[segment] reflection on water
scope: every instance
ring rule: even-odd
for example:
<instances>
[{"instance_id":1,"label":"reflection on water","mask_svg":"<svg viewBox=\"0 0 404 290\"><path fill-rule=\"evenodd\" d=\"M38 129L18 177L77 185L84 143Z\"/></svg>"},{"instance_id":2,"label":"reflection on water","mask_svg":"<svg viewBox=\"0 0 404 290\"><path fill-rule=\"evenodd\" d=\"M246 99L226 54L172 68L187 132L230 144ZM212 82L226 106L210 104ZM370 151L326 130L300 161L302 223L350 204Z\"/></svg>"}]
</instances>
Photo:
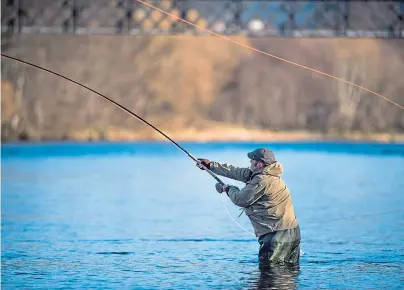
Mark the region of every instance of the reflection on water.
<instances>
[{"instance_id":1,"label":"reflection on water","mask_svg":"<svg viewBox=\"0 0 404 290\"><path fill-rule=\"evenodd\" d=\"M297 278L299 274L299 265L277 265L275 266L260 266L259 274L257 280L253 282L250 289L286 289L290 290L297 289Z\"/></svg>"}]
</instances>

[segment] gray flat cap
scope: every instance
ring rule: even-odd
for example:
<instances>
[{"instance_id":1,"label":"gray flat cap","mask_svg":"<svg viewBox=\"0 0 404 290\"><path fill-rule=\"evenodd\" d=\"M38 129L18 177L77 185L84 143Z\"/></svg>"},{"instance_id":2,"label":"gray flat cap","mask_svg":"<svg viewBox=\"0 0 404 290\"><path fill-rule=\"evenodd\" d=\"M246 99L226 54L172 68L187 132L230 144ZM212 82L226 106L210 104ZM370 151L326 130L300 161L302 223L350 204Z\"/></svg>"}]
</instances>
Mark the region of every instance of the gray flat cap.
<instances>
[{"instance_id":1,"label":"gray flat cap","mask_svg":"<svg viewBox=\"0 0 404 290\"><path fill-rule=\"evenodd\" d=\"M261 162L267 165L271 164L275 162L275 157L274 153L270 150L265 148L259 148L247 154L248 158Z\"/></svg>"}]
</instances>

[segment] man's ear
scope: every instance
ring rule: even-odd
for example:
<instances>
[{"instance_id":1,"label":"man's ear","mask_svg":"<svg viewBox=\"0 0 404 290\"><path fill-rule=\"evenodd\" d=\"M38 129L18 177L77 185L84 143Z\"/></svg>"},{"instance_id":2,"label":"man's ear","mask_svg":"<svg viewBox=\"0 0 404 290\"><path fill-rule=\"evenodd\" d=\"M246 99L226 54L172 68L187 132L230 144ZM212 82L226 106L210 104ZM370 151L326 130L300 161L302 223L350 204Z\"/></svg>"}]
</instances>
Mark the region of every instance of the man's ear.
<instances>
[{"instance_id":1,"label":"man's ear","mask_svg":"<svg viewBox=\"0 0 404 290\"><path fill-rule=\"evenodd\" d=\"M263 163L262 162L258 162L257 165L258 168L262 168L263 167Z\"/></svg>"}]
</instances>

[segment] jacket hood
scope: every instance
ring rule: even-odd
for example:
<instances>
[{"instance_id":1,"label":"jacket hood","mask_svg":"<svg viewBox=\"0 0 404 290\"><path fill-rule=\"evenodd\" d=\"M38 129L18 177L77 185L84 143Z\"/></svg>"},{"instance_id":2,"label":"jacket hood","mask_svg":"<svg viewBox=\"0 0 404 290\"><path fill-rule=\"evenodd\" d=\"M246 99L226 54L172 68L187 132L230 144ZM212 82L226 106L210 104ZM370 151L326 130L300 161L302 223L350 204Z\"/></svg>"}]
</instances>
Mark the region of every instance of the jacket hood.
<instances>
[{"instance_id":1,"label":"jacket hood","mask_svg":"<svg viewBox=\"0 0 404 290\"><path fill-rule=\"evenodd\" d=\"M275 162L262 168L256 170L255 169L253 173L258 173L262 172L263 174L268 175L276 176L278 177L282 175L283 171L283 167L281 163L277 161Z\"/></svg>"}]
</instances>

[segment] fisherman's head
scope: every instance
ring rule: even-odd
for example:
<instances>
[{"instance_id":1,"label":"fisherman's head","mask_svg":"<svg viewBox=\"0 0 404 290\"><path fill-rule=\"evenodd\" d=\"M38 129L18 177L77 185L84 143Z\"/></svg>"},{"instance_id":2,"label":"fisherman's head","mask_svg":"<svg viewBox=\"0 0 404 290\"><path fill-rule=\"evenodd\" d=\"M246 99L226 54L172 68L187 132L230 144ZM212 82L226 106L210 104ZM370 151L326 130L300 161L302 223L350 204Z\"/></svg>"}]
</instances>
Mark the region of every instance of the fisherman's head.
<instances>
[{"instance_id":1,"label":"fisherman's head","mask_svg":"<svg viewBox=\"0 0 404 290\"><path fill-rule=\"evenodd\" d=\"M275 162L275 158L274 154L271 150L264 148L259 148L247 154L247 155L250 160L251 163L250 168L252 171L256 169L259 169L267 166Z\"/></svg>"}]
</instances>

